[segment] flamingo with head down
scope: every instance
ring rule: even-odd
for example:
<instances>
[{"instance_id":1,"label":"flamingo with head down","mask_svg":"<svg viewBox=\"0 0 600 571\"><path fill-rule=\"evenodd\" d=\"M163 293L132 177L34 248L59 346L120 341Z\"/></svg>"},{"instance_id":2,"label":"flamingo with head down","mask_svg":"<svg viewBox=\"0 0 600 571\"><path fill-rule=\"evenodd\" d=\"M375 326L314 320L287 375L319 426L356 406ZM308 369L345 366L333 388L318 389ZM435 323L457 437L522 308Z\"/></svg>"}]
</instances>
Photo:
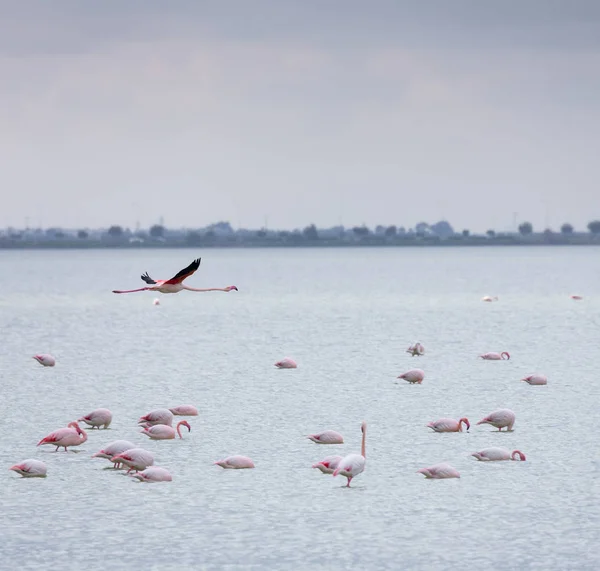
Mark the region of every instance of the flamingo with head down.
<instances>
[{"instance_id":1,"label":"flamingo with head down","mask_svg":"<svg viewBox=\"0 0 600 571\"><path fill-rule=\"evenodd\" d=\"M481 461L495 461L516 460L525 461L526 458L525 454L518 450L514 450L512 453L507 449L496 447L491 447L472 454L470 455Z\"/></svg>"},{"instance_id":2,"label":"flamingo with head down","mask_svg":"<svg viewBox=\"0 0 600 571\"><path fill-rule=\"evenodd\" d=\"M78 422L71 422L65 427L57 430L48 435L38 442L37 446L49 444L56 446L55 453L62 446L67 453L67 447L77 446L82 444L87 441L87 434L84 430L80 428Z\"/></svg>"},{"instance_id":3,"label":"flamingo with head down","mask_svg":"<svg viewBox=\"0 0 600 571\"><path fill-rule=\"evenodd\" d=\"M320 470L324 474L332 474L336 470L339 465L339 463L344 457L337 455L332 455L334 456L329 456L318 462L312 465L312 468L316 468Z\"/></svg>"},{"instance_id":4,"label":"flamingo with head down","mask_svg":"<svg viewBox=\"0 0 600 571\"><path fill-rule=\"evenodd\" d=\"M525 381L526 382L530 385L547 385L547 378L545 375L541 374L532 374L521 379L521 381Z\"/></svg>"},{"instance_id":5,"label":"flamingo with head down","mask_svg":"<svg viewBox=\"0 0 600 571\"><path fill-rule=\"evenodd\" d=\"M192 405L180 405L169 409L169 410L173 415L184 416L198 416L199 413L197 408Z\"/></svg>"},{"instance_id":6,"label":"flamingo with head down","mask_svg":"<svg viewBox=\"0 0 600 571\"><path fill-rule=\"evenodd\" d=\"M314 442L318 444L344 444L343 436L339 433L333 430L327 430L322 432L314 434L308 435L307 438Z\"/></svg>"},{"instance_id":7,"label":"flamingo with head down","mask_svg":"<svg viewBox=\"0 0 600 571\"><path fill-rule=\"evenodd\" d=\"M41 461L34 459L27 459L23 461L10 467L9 469L16 472L25 478L40 477L46 477L47 473L47 468L45 463Z\"/></svg>"},{"instance_id":8,"label":"flamingo with head down","mask_svg":"<svg viewBox=\"0 0 600 571\"><path fill-rule=\"evenodd\" d=\"M217 461L212 465L217 465L225 469L250 469L255 468L253 461L249 457L238 455L233 455L235 456L230 456L222 460Z\"/></svg>"},{"instance_id":9,"label":"flamingo with head down","mask_svg":"<svg viewBox=\"0 0 600 571\"><path fill-rule=\"evenodd\" d=\"M201 262L201 258L197 258L190 265L179 272L172 278L168 280L155 280L151 278L147 272L141 276L142 280L147 283L149 287L140 288L131 290L113 290L113 293L119 294L146 291L156 291L164 294L175 293L185 290L195 292L200 292L219 291L228 292L233 290L238 291L237 286L228 286L224 288L193 288L183 285L183 281L196 272L199 267Z\"/></svg>"},{"instance_id":10,"label":"flamingo with head down","mask_svg":"<svg viewBox=\"0 0 600 571\"><path fill-rule=\"evenodd\" d=\"M470 428L470 424L469 420L465 417L458 420L448 418L444 418L434 421L428 423L427 426L432 429L436 432L462 432L462 425L464 422L467 432Z\"/></svg>"},{"instance_id":11,"label":"flamingo with head down","mask_svg":"<svg viewBox=\"0 0 600 571\"><path fill-rule=\"evenodd\" d=\"M134 470L137 471L141 471L154 464L154 455L150 452L141 448L133 448L116 455L110 459L110 462L123 464L129 467L128 473Z\"/></svg>"},{"instance_id":12,"label":"flamingo with head down","mask_svg":"<svg viewBox=\"0 0 600 571\"><path fill-rule=\"evenodd\" d=\"M88 414L78 419L78 421L83 421L92 428L96 428L99 429L102 425L106 430L112 422L112 415L111 411L105 408L101 408L95 410Z\"/></svg>"},{"instance_id":13,"label":"flamingo with head down","mask_svg":"<svg viewBox=\"0 0 600 571\"><path fill-rule=\"evenodd\" d=\"M98 452L92 455L92 457L97 457L104 458L109 460L114 457L121 453L131 449L135 448L135 445L129 441L123 440L118 440L110 443ZM112 465L115 469L122 466L120 462L116 462Z\"/></svg>"},{"instance_id":14,"label":"flamingo with head down","mask_svg":"<svg viewBox=\"0 0 600 571\"><path fill-rule=\"evenodd\" d=\"M54 367L56 362L55 358L52 355L48 354L37 354L32 357L34 359L43 366L48 367Z\"/></svg>"},{"instance_id":15,"label":"flamingo with head down","mask_svg":"<svg viewBox=\"0 0 600 571\"><path fill-rule=\"evenodd\" d=\"M172 426L174 415L170 410L166 409L155 409L143 416L138 420L138 424L145 426L150 426L162 424L169 426Z\"/></svg>"},{"instance_id":16,"label":"flamingo with head down","mask_svg":"<svg viewBox=\"0 0 600 571\"><path fill-rule=\"evenodd\" d=\"M425 374L422 369L412 369L402 374L397 377L399 379L403 379L412 384L421 384L424 378Z\"/></svg>"},{"instance_id":17,"label":"flamingo with head down","mask_svg":"<svg viewBox=\"0 0 600 571\"><path fill-rule=\"evenodd\" d=\"M413 345L409 346L409 348L405 351L410 354L412 355L410 356L420 356L424 355L425 351L424 346L420 343L418 342Z\"/></svg>"},{"instance_id":18,"label":"flamingo with head down","mask_svg":"<svg viewBox=\"0 0 600 571\"><path fill-rule=\"evenodd\" d=\"M510 359L510 355L508 352L504 351L500 353L494 352L490 352L479 355L479 357L485 360L508 360Z\"/></svg>"},{"instance_id":19,"label":"flamingo with head down","mask_svg":"<svg viewBox=\"0 0 600 571\"><path fill-rule=\"evenodd\" d=\"M346 487L350 487L351 480L364 471L366 464L366 434L367 424L363 421L361 425L362 437L361 450L361 454L350 454L342 458L339 462L337 467L333 473L333 478L340 474L348 479Z\"/></svg>"},{"instance_id":20,"label":"flamingo with head down","mask_svg":"<svg viewBox=\"0 0 600 571\"><path fill-rule=\"evenodd\" d=\"M504 428L508 431L512 431L516 416L512 410L508 409L499 409L484 417L481 421L477 422L477 425L485 424L489 424L495 427L500 431Z\"/></svg>"},{"instance_id":21,"label":"flamingo with head down","mask_svg":"<svg viewBox=\"0 0 600 571\"><path fill-rule=\"evenodd\" d=\"M141 481L146 482L159 482L172 481L172 477L170 473L164 468L155 466L151 466L141 471L130 475L135 478Z\"/></svg>"},{"instance_id":22,"label":"flamingo with head down","mask_svg":"<svg viewBox=\"0 0 600 571\"><path fill-rule=\"evenodd\" d=\"M181 427L182 425L188 428L188 432L190 432L191 428L189 424L186 420L182 420L177 425L176 430L171 426L159 424L143 428L142 433L148 436L152 440L162 440L175 439L176 432L182 440Z\"/></svg>"},{"instance_id":23,"label":"flamingo with head down","mask_svg":"<svg viewBox=\"0 0 600 571\"><path fill-rule=\"evenodd\" d=\"M275 363L275 367L279 369L288 369L297 368L297 363L292 359L288 357L286 357L281 360Z\"/></svg>"},{"instance_id":24,"label":"flamingo with head down","mask_svg":"<svg viewBox=\"0 0 600 571\"><path fill-rule=\"evenodd\" d=\"M455 468L450 465L446 463L442 463L418 470L417 473L423 474L426 478L431 479L439 479L460 478L460 474Z\"/></svg>"}]
</instances>

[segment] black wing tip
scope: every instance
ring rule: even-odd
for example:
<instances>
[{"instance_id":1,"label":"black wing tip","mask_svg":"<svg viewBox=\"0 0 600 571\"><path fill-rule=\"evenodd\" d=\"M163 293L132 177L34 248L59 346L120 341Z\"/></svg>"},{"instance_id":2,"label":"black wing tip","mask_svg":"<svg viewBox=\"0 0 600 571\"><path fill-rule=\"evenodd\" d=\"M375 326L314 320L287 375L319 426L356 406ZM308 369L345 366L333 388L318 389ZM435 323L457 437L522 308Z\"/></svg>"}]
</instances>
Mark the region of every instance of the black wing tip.
<instances>
[{"instance_id":1,"label":"black wing tip","mask_svg":"<svg viewBox=\"0 0 600 571\"><path fill-rule=\"evenodd\" d=\"M147 271L146 273L141 275L141 279L148 284L156 284L156 283L149 275Z\"/></svg>"}]
</instances>

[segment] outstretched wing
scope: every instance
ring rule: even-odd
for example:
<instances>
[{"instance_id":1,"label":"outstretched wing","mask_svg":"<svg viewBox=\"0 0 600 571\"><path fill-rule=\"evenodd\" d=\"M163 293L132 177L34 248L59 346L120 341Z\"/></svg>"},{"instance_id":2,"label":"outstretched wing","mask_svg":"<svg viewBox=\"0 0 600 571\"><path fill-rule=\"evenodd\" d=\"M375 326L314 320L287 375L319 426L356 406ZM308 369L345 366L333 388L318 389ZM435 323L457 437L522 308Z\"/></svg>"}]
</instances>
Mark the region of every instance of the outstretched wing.
<instances>
[{"instance_id":1,"label":"outstretched wing","mask_svg":"<svg viewBox=\"0 0 600 571\"><path fill-rule=\"evenodd\" d=\"M179 272L172 278L164 282L167 284L176 284L180 283L185 279L195 273L199 267L201 262L201 258L197 258L199 259L194 260L190 265Z\"/></svg>"},{"instance_id":2,"label":"outstretched wing","mask_svg":"<svg viewBox=\"0 0 600 571\"><path fill-rule=\"evenodd\" d=\"M141 275L141 279L146 283L152 285L158 283L150 277L146 271L146 273Z\"/></svg>"}]
</instances>

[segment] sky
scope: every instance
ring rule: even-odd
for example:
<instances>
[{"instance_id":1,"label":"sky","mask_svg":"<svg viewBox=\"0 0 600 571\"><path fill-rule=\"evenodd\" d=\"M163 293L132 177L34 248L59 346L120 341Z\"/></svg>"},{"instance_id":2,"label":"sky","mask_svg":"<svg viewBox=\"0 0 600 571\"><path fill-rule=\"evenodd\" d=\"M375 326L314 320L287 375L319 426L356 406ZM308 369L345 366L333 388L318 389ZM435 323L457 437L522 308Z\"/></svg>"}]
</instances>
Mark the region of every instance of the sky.
<instances>
[{"instance_id":1,"label":"sky","mask_svg":"<svg viewBox=\"0 0 600 571\"><path fill-rule=\"evenodd\" d=\"M163 222L169 228L199 228L224 219L235 227L291 229L314 223L319 227L390 224L409 228L420 222L448 221L459 231L509 230L526 219L538 230L568 222L581 230L600 215L600 4L595 0L430 0L422 2L399 0L107 0L102 2L21 0L0 1L0 226L94 228L116 224L131 228Z\"/></svg>"}]
</instances>

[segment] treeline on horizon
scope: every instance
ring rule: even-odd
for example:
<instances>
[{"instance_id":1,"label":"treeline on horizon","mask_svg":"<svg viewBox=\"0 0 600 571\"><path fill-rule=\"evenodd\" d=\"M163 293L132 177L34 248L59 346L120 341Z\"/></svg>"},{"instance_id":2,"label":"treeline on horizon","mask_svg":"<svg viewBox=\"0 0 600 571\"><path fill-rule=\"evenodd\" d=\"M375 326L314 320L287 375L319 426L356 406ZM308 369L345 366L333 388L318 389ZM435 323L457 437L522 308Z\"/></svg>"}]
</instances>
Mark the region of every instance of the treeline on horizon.
<instances>
[{"instance_id":1,"label":"treeline on horizon","mask_svg":"<svg viewBox=\"0 0 600 571\"><path fill-rule=\"evenodd\" d=\"M146 230L131 230L118 225L113 225L106 229L63 230L59 228L15 230L11 228L0 233L0 248L89 247L161 247L292 246L432 245L516 245L571 244L575 245L600 244L600 219L588 223L586 232L576 232L569 222L562 225L558 233L548 228L541 232L535 232L532 224L528 222L520 223L517 232L497 232L491 229L484 234L473 234L467 228L457 233L446 220L431 224L422 222L407 230L403 227L379 225L372 229L364 225L347 228L340 226L320 230L313 224L292 231L260 229L256 230L242 229L234 230L228 222L219 222L200 229L170 229L157 223Z\"/></svg>"}]
</instances>

